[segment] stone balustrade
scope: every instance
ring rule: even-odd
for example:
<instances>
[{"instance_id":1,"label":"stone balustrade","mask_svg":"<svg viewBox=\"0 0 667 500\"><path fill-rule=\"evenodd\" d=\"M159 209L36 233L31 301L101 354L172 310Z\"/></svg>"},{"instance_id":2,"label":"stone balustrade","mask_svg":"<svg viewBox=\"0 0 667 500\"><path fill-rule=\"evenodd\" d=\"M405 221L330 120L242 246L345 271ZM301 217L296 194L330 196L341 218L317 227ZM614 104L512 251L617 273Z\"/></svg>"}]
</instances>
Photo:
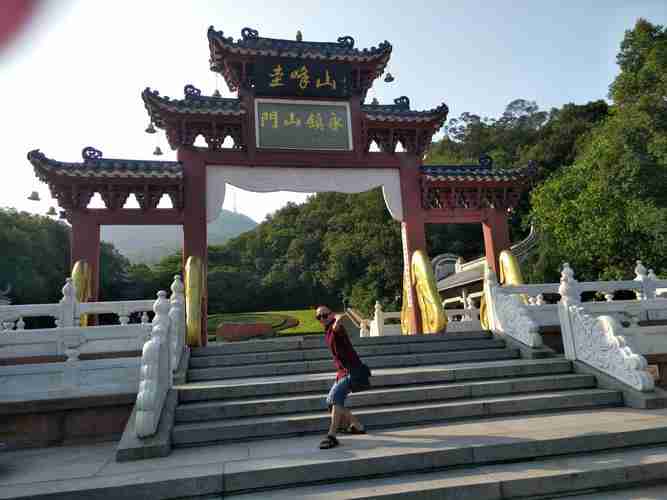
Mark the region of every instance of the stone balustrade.
<instances>
[{"instance_id":1,"label":"stone balustrade","mask_svg":"<svg viewBox=\"0 0 667 500\"><path fill-rule=\"evenodd\" d=\"M76 299L76 290L72 279L68 278L62 290L63 297L58 304L15 305L0 306L0 322L2 326L0 333L0 360L9 360L17 358L51 357L65 355L68 350L71 355L140 351L150 331L150 326L148 313L153 307L153 301L149 300L79 303ZM112 313L118 316L119 324L80 328L80 317L85 314L105 314ZM55 321L55 327L27 329L24 319L32 317L52 317ZM139 317L140 323L130 323L130 316L135 313L142 313Z\"/></svg>"},{"instance_id":2,"label":"stone balustrade","mask_svg":"<svg viewBox=\"0 0 667 500\"><path fill-rule=\"evenodd\" d=\"M581 302L582 287L576 279L570 266L565 264L561 273L559 315L565 357L570 360L583 362L639 391L651 391L654 387L654 380L648 369L648 364L644 356L634 350L625 342L624 329L617 319L607 314L597 315L588 305ZM640 308L644 302L654 302L655 288L650 289L656 280L654 275L649 279L649 273L643 273L646 279L642 280L642 273L637 272L640 284L637 304ZM646 271L639 261L636 270ZM623 308L626 304L614 304L619 308ZM667 301L663 301L663 308L667 308ZM655 303L647 306L659 306Z\"/></svg>"},{"instance_id":3,"label":"stone balustrade","mask_svg":"<svg viewBox=\"0 0 667 500\"><path fill-rule=\"evenodd\" d=\"M452 309L445 309L445 313L448 318L448 322L446 332L461 331L477 331L481 330L481 326L479 314L479 310L474 307L472 298L470 298L466 308ZM376 302L374 310L374 317L370 322L368 336L401 335L401 328L399 323L387 323L386 320L400 320L400 312L387 312L383 310L380 303ZM362 337L364 335L362 330Z\"/></svg>"},{"instance_id":4,"label":"stone balustrade","mask_svg":"<svg viewBox=\"0 0 667 500\"><path fill-rule=\"evenodd\" d=\"M647 370L647 361L641 354L667 353L667 336L660 335L664 328L640 326L640 322L651 320L667 320L667 300L656 297L656 290L667 285L667 280L658 280L652 270L648 270L637 260L634 280L587 282L580 282L575 279L573 270L567 263L563 265L560 284L537 284L510 286L500 286L494 273L487 269L485 276L485 292L490 328L496 333L510 337L532 347L539 347L542 343L539 327L550 325L560 325L565 354L568 359L582 362L638 390L649 391L654 387L653 379ZM633 291L636 298L631 300L613 300L618 291ZM604 296L605 300L582 302L582 294L592 292ZM555 304L545 303L544 296L548 294L558 296L560 300Z\"/></svg>"},{"instance_id":5,"label":"stone balustrade","mask_svg":"<svg viewBox=\"0 0 667 500\"><path fill-rule=\"evenodd\" d=\"M658 280L653 270L647 270L640 261L637 261L634 280L577 282L577 293L580 300L583 294L593 292L604 297L606 301L589 301L584 303L587 310L595 314L608 314L612 316L624 326L637 325L639 321L648 319L644 300L656 298L656 289L667 286L667 280ZM523 303L528 306L528 314L538 327L556 326L560 324L558 309L558 303L548 303L544 297L557 297L560 302L559 283L545 283L543 284L509 285L502 286L503 293L516 295L521 297ZM621 291L630 291L634 293L637 300L614 300L616 293ZM569 264L565 263L563 268L568 274L571 270ZM654 315L658 320L661 313L655 311ZM661 314L667 319L667 311Z\"/></svg>"},{"instance_id":6,"label":"stone balustrade","mask_svg":"<svg viewBox=\"0 0 667 500\"><path fill-rule=\"evenodd\" d=\"M26 330L25 319L33 317L48 317L54 320L56 328L79 326L81 316L88 314L115 314L120 325L129 325L131 315L135 313L142 313L139 320L146 325L149 320L148 312L152 310L153 300L114 301L104 302L77 302L76 297L76 291L72 278L67 278L66 282L62 289L62 298L58 304L0 305L0 332L5 332L13 330Z\"/></svg>"},{"instance_id":7,"label":"stone balustrade","mask_svg":"<svg viewBox=\"0 0 667 500\"><path fill-rule=\"evenodd\" d=\"M60 322L57 328L28 330L7 330L0 333L0 359L11 357L27 357L53 354L66 356L65 362L24 364L0 366L0 401L16 401L109 394L142 393L142 408L159 416L163 402L161 395L172 386L173 376L185 347L185 301L183 284L180 276L175 276L171 287L172 293L171 300L166 300L166 292L158 292L158 301L152 301L151 308L157 315L150 324L145 315L143 323L84 327L73 325L76 306L72 300L75 291L69 279L64 288L64 298L58 306L59 310L49 309ZM116 357L109 359L81 359L82 354L121 352L142 350L142 357ZM133 301L124 305L127 312L144 311L146 301ZM96 311L122 311L116 303L108 307L97 307ZM36 311L41 315L45 308L32 308L28 313ZM66 318L71 318L70 325L62 326L68 322ZM140 386L140 376L144 384Z\"/></svg>"}]
</instances>

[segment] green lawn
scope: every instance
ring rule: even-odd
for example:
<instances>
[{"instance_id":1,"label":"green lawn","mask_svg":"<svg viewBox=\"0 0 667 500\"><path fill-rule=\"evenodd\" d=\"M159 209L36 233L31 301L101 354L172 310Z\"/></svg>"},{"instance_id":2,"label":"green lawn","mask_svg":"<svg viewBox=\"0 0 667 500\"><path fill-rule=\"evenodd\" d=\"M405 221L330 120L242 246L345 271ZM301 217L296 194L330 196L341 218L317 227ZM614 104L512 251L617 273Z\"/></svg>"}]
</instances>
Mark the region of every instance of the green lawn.
<instances>
[{"instance_id":1,"label":"green lawn","mask_svg":"<svg viewBox=\"0 0 667 500\"><path fill-rule=\"evenodd\" d=\"M323 332L319 323L315 318L315 309L308 309L306 310L275 311L244 313L212 314L208 318L208 332L209 338L215 336L215 332L218 325L223 322L236 323L269 323L275 332L280 336L315 334L322 334ZM295 322L297 326L292 326Z\"/></svg>"},{"instance_id":2,"label":"green lawn","mask_svg":"<svg viewBox=\"0 0 667 500\"><path fill-rule=\"evenodd\" d=\"M322 328L319 322L315 318L315 309L309 309L307 310L278 311L278 313L287 315L297 319L299 323L297 326L278 331L280 336L289 335L318 334L323 334Z\"/></svg>"}]
</instances>

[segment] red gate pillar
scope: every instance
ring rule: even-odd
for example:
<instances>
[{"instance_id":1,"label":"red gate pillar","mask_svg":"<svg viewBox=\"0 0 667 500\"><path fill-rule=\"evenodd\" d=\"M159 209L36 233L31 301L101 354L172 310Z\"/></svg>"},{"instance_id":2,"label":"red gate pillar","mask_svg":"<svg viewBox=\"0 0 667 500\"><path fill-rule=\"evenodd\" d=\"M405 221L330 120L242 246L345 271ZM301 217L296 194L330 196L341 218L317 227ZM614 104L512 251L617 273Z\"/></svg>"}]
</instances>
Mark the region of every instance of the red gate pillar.
<instances>
[{"instance_id":1,"label":"red gate pillar","mask_svg":"<svg viewBox=\"0 0 667 500\"><path fill-rule=\"evenodd\" d=\"M498 259L501 251L510 248L510 243L509 230L506 211L499 209L489 209L484 220L482 222L486 259L489 266L499 277L499 264Z\"/></svg>"},{"instance_id":2,"label":"red gate pillar","mask_svg":"<svg viewBox=\"0 0 667 500\"><path fill-rule=\"evenodd\" d=\"M71 225L70 246L71 250L70 257L70 273L76 261L82 260L86 261L90 267L90 273L91 285L90 289L91 295L88 299L89 303L99 300L100 270L100 225L94 217L88 216L79 212L74 211L71 215L70 221ZM89 324L92 325L96 324L96 316L89 314Z\"/></svg>"},{"instance_id":3,"label":"red gate pillar","mask_svg":"<svg viewBox=\"0 0 667 500\"><path fill-rule=\"evenodd\" d=\"M403 277L404 285L407 289L409 335L415 335L422 334L421 320L415 288L411 284L411 257L416 250L422 250L426 253L426 243L424 221L421 203L421 191L419 183L419 170L417 158L406 155L406 161L402 164L399 172L400 176L403 211L402 234L402 239L404 263L404 272Z\"/></svg>"},{"instance_id":4,"label":"red gate pillar","mask_svg":"<svg viewBox=\"0 0 667 500\"><path fill-rule=\"evenodd\" d=\"M202 304L201 319L202 345L207 345L207 305L208 301L207 286L207 229L206 206L206 163L194 150L178 150L178 160L183 163L184 177L183 255L183 267L190 256L196 256L200 258L202 263Z\"/></svg>"}]
</instances>

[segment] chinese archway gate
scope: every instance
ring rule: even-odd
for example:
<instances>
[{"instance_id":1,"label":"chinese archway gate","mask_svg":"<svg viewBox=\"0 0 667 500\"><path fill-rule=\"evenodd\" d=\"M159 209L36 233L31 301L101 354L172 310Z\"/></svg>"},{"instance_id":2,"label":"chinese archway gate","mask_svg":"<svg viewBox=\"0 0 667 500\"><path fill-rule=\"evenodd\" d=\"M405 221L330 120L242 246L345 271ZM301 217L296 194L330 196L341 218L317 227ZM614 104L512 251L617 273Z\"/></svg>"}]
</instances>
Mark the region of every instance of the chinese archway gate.
<instances>
[{"instance_id":1,"label":"chinese archway gate","mask_svg":"<svg viewBox=\"0 0 667 500\"><path fill-rule=\"evenodd\" d=\"M210 27L208 31L211 70L220 73L237 98L205 96L193 85L185 85L184 99L171 99L148 88L141 94L153 126L163 129L171 147L177 151L177 162L106 159L96 148L84 148L82 163L57 162L37 150L27 153L38 177L47 183L72 226L71 261L86 260L92 270L91 301L99 296L100 225L182 225L184 234L183 258L198 257L203 264L200 343L206 344L206 301L207 223L219 216L227 183L258 192L285 190L305 192L327 191L358 192L381 186L391 216L402 223L406 294L409 304L416 304L415 289L410 284L410 257L416 250L426 250L425 223L482 223L487 262L496 271L499 252L509 246L507 212L515 206L530 177L531 169L495 169L486 158L476 166L422 166L422 160L434 134L447 119L448 107L444 104L427 111L411 111L408 97L396 98L393 104L365 103L366 96L375 79L382 75L393 50L388 42L363 50L356 48L352 37L346 36L333 43L263 38L256 31L246 27L237 41ZM408 309L409 334L420 334L420 314L417 306ZM95 192L101 194L105 209L86 208ZM157 203L165 193L171 198L173 209L158 209ZM140 209L122 208L131 193L136 196ZM202 135L208 147L194 147L195 139ZM232 148L222 147L229 139L234 143ZM375 142L380 151L368 151ZM400 142L403 152L395 151Z\"/></svg>"}]
</instances>

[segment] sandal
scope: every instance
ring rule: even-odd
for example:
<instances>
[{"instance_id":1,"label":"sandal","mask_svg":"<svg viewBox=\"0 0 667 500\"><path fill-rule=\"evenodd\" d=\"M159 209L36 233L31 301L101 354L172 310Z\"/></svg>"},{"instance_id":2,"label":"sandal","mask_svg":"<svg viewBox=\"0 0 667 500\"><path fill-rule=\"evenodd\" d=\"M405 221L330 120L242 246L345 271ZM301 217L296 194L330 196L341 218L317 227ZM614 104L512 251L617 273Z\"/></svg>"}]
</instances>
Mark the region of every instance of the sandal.
<instances>
[{"instance_id":1,"label":"sandal","mask_svg":"<svg viewBox=\"0 0 667 500\"><path fill-rule=\"evenodd\" d=\"M359 429L351 425L348 428L340 430L340 432L346 434L355 435L366 434L366 430L362 428L363 429Z\"/></svg>"},{"instance_id":2,"label":"sandal","mask_svg":"<svg viewBox=\"0 0 667 500\"><path fill-rule=\"evenodd\" d=\"M319 447L321 449L330 449L339 445L340 444L336 437L331 435L327 435L327 437L320 442Z\"/></svg>"}]
</instances>

